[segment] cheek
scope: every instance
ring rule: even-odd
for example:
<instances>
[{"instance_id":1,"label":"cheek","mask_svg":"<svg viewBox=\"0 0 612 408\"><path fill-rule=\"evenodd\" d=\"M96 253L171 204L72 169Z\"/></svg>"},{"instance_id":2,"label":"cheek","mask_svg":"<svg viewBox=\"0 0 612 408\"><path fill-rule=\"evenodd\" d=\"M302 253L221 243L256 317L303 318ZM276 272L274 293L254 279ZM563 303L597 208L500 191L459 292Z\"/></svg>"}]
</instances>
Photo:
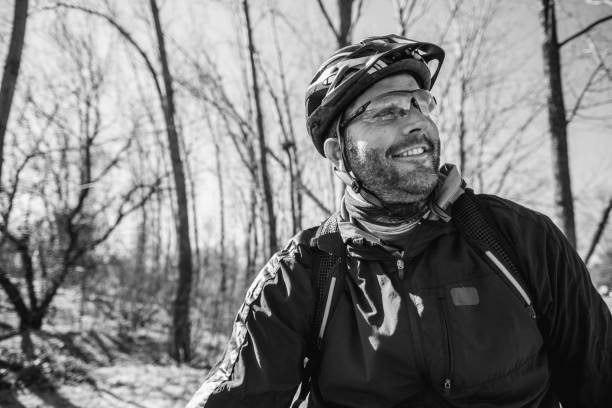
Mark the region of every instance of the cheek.
<instances>
[{"instance_id":1,"label":"cheek","mask_svg":"<svg viewBox=\"0 0 612 408\"><path fill-rule=\"evenodd\" d=\"M354 144L355 148L355 152L359 158L365 158L366 154L367 151L369 147L367 142L362 140L360 140L355 142Z\"/></svg>"},{"instance_id":2,"label":"cheek","mask_svg":"<svg viewBox=\"0 0 612 408\"><path fill-rule=\"evenodd\" d=\"M353 146L362 154L367 151L385 149L392 143L395 137L393 129L379 127L375 129L369 128L356 123L354 128L349 128L351 132L347 132L347 136L351 141Z\"/></svg>"},{"instance_id":3,"label":"cheek","mask_svg":"<svg viewBox=\"0 0 612 408\"><path fill-rule=\"evenodd\" d=\"M437 140L439 140L439 130L437 124L437 120L436 122L435 118L427 118L427 122L428 122L430 128L430 132L431 136Z\"/></svg>"}]
</instances>

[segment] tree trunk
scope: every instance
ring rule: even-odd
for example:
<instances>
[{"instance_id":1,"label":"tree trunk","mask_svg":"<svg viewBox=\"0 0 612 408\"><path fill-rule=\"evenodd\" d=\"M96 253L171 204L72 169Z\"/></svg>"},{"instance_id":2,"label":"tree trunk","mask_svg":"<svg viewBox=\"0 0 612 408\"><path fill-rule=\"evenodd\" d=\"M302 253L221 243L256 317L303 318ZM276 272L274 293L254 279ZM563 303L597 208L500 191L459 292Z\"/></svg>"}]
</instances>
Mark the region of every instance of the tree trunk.
<instances>
[{"instance_id":1,"label":"tree trunk","mask_svg":"<svg viewBox=\"0 0 612 408\"><path fill-rule=\"evenodd\" d=\"M170 356L179 363L191 360L190 335L190 295L192 283L192 265L188 208L185 178L178 137L175 121L175 112L172 85L172 78L170 73L166 54L164 38L159 16L159 11L155 0L150 0L150 4L156 32L163 75L165 93L165 97L162 101L172 167L176 191L177 215L176 222L176 228L178 248L178 263L179 275L176 295L173 307L173 320L172 333L170 337Z\"/></svg>"},{"instance_id":2,"label":"tree trunk","mask_svg":"<svg viewBox=\"0 0 612 408\"><path fill-rule=\"evenodd\" d=\"M33 360L36 356L34 345L31 338L32 331L37 331L41 329L42 325L42 318L44 314L39 312L30 312L26 318L20 316L20 320L19 331L21 338L20 346L21 350L28 360Z\"/></svg>"},{"instance_id":3,"label":"tree trunk","mask_svg":"<svg viewBox=\"0 0 612 408\"><path fill-rule=\"evenodd\" d=\"M6 58L2 80L0 87L0 190L1 190L4 138L7 126L18 75L24 41L28 6L28 0L15 0L13 25L8 53Z\"/></svg>"},{"instance_id":4,"label":"tree trunk","mask_svg":"<svg viewBox=\"0 0 612 408\"><path fill-rule=\"evenodd\" d=\"M259 247L257 220L257 193L253 187L250 192L249 209L249 222L247 230L249 236L247 252L248 256L246 272L247 274L245 280L245 290L256 275L256 266L258 261Z\"/></svg>"},{"instance_id":5,"label":"tree trunk","mask_svg":"<svg viewBox=\"0 0 612 408\"><path fill-rule=\"evenodd\" d=\"M179 139L184 156L185 164L185 170L188 184L190 188L191 206L193 217L192 223L193 237L195 249L194 259L195 257L194 280L197 282L191 287L197 287L197 283L200 279L201 268L200 237L197 214L196 187L195 179L192 171L187 153L187 147L183 138Z\"/></svg>"},{"instance_id":6,"label":"tree trunk","mask_svg":"<svg viewBox=\"0 0 612 408\"><path fill-rule=\"evenodd\" d=\"M210 126L215 152L215 162L217 177L217 181L219 192L219 257L220 279L219 292L217 295L217 316L221 323L218 327L224 330L225 326L225 314L227 306L228 295L227 274L226 249L225 240L225 201L221 149L217 136L212 130L212 126Z\"/></svg>"},{"instance_id":7,"label":"tree trunk","mask_svg":"<svg viewBox=\"0 0 612 408\"><path fill-rule=\"evenodd\" d=\"M358 18L353 21L353 6L354 0L337 0L338 14L338 27L335 26L331 18L322 1L318 0L319 7L336 39L338 48L342 48L350 44L352 40L352 34L353 28L356 23ZM338 204L343 196L346 187L344 183L334 175L333 169L330 169L331 179L331 187L333 200L331 208L337 208ZM363 4L360 1L359 8ZM340 194L336 196L336 190ZM359 9L357 14L359 15Z\"/></svg>"},{"instance_id":8,"label":"tree trunk","mask_svg":"<svg viewBox=\"0 0 612 408\"><path fill-rule=\"evenodd\" d=\"M255 60L255 49L253 40L249 9L248 0L243 0L243 10L245 15L247 36L248 36L249 57L251 70L253 94L255 109L258 138L259 168L259 175L264 201L265 209L264 213L265 217L264 222L267 237L266 244L266 257L270 258L277 248L276 222L273 199L267 163L267 149L263 124L263 113L261 108L259 86L257 78L257 70Z\"/></svg>"},{"instance_id":9,"label":"tree trunk","mask_svg":"<svg viewBox=\"0 0 612 408\"><path fill-rule=\"evenodd\" d=\"M22 353L24 354L27 360L33 360L35 357L35 351L33 343L31 337L31 329L27 327L23 327L20 331L21 340L20 345Z\"/></svg>"},{"instance_id":10,"label":"tree trunk","mask_svg":"<svg viewBox=\"0 0 612 408\"><path fill-rule=\"evenodd\" d=\"M339 20L338 35L337 39L339 48L345 47L351 43L352 31L353 26L352 15L353 0L337 0L339 15Z\"/></svg>"},{"instance_id":11,"label":"tree trunk","mask_svg":"<svg viewBox=\"0 0 612 408\"><path fill-rule=\"evenodd\" d=\"M572 245L576 247L575 223L574 218L573 197L571 187L568 153L566 112L564 104L559 47L557 35L555 8L554 0L541 0L542 7L541 14L541 21L544 37L542 46L543 54L543 63L545 78L547 82L547 101L552 150L553 173L555 181L555 198L556 212L561 221L563 230Z\"/></svg>"},{"instance_id":12,"label":"tree trunk","mask_svg":"<svg viewBox=\"0 0 612 408\"><path fill-rule=\"evenodd\" d=\"M272 18L274 40L274 44L277 57L282 96L282 102L287 123L285 135L285 146L288 159L290 182L290 195L292 215L292 233L295 234L302 229L302 220L303 194L300 188L301 181L301 173L299 155L295 135L295 131L293 123L291 105L286 76L286 71L283 58L282 46L279 41L275 15L273 13ZM282 115L279 109L279 117Z\"/></svg>"},{"instance_id":13,"label":"tree trunk","mask_svg":"<svg viewBox=\"0 0 612 408\"><path fill-rule=\"evenodd\" d=\"M466 159L466 136L467 132L466 125L466 116L465 111L467 102L466 101L466 96L467 78L462 74L460 77L460 88L459 111L459 129L458 133L459 149L459 171L461 175L465 177Z\"/></svg>"},{"instance_id":14,"label":"tree trunk","mask_svg":"<svg viewBox=\"0 0 612 408\"><path fill-rule=\"evenodd\" d=\"M401 36L406 36L408 29L408 22L411 16L413 11L416 4L416 0L393 0L393 4L395 11L397 22L397 33Z\"/></svg>"}]
</instances>

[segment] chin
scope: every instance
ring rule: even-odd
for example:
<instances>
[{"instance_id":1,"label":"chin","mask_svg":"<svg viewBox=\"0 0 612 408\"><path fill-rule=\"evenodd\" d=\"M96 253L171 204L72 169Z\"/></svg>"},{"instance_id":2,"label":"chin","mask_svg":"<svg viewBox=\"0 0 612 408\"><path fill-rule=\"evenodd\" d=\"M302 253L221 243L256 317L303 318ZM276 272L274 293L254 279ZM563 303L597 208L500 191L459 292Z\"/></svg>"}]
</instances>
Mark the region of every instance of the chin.
<instances>
[{"instance_id":1,"label":"chin","mask_svg":"<svg viewBox=\"0 0 612 408\"><path fill-rule=\"evenodd\" d=\"M433 173L418 175L411 174L407 179L405 183L402 183L395 188L387 188L384 192L380 192L384 202L391 204L404 204L417 202L425 200L433 191L437 185L438 181L437 175Z\"/></svg>"},{"instance_id":2,"label":"chin","mask_svg":"<svg viewBox=\"0 0 612 408\"><path fill-rule=\"evenodd\" d=\"M432 168L427 169L423 168L406 175L404 179L405 182L401 189L409 193L418 194L428 194L435 188L438 183L438 173Z\"/></svg>"}]
</instances>

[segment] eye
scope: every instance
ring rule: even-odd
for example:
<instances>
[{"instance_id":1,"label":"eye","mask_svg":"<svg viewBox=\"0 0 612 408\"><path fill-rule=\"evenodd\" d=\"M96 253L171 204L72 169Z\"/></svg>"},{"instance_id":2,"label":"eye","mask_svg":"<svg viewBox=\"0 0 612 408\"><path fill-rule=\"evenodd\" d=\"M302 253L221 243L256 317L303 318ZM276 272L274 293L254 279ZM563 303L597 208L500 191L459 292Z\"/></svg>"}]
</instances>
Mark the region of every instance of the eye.
<instances>
[{"instance_id":1,"label":"eye","mask_svg":"<svg viewBox=\"0 0 612 408\"><path fill-rule=\"evenodd\" d=\"M397 116L397 109L395 108L385 108L375 113L372 117L379 120L388 120L395 119Z\"/></svg>"}]
</instances>

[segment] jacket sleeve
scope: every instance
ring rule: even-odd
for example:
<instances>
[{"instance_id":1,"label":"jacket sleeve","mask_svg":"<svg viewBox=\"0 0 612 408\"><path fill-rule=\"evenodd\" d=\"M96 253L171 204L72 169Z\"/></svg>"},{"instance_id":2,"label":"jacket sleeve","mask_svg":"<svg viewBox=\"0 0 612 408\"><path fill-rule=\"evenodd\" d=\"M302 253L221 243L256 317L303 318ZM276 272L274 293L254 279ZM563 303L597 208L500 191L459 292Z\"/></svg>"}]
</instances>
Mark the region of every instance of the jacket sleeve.
<instances>
[{"instance_id":1,"label":"jacket sleeve","mask_svg":"<svg viewBox=\"0 0 612 408\"><path fill-rule=\"evenodd\" d=\"M310 337L310 324L314 310L314 293L310 270L303 262L302 251L295 243L290 243L287 248L273 256L254 280L236 317L232 333L221 361L210 371L204 382L188 404L186 408L236 408L240 407L259 408L289 407L301 380L307 341Z\"/></svg>"},{"instance_id":2,"label":"jacket sleeve","mask_svg":"<svg viewBox=\"0 0 612 408\"><path fill-rule=\"evenodd\" d=\"M530 289L535 292L535 304L539 317L539 324L549 356L549 360L552 373L552 385L564 408L597 408L612 407L612 316L607 306L591 282L588 270L577 253L562 233L547 216L539 215L540 220L531 229L522 224L520 236L524 244L518 244L523 255L522 263L529 266L527 271Z\"/></svg>"}]
</instances>

